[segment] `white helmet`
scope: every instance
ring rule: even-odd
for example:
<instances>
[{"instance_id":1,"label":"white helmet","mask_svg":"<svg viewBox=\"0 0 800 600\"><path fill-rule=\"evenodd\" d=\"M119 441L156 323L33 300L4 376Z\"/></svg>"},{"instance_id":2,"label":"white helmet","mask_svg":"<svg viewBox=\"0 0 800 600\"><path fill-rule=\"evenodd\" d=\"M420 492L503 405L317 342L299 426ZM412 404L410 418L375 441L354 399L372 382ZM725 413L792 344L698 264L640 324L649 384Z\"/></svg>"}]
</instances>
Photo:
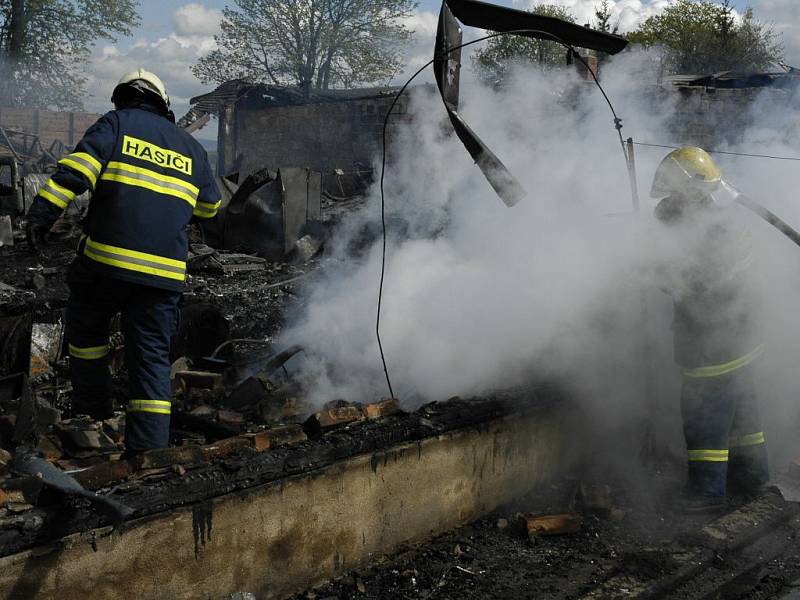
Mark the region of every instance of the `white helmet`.
<instances>
[{"instance_id":1,"label":"white helmet","mask_svg":"<svg viewBox=\"0 0 800 600\"><path fill-rule=\"evenodd\" d=\"M165 85L157 75L142 68L127 73L119 80L111 99L114 103L118 97L118 91L121 86L133 86L156 95L162 100L167 108L170 106L170 101L166 91Z\"/></svg>"}]
</instances>

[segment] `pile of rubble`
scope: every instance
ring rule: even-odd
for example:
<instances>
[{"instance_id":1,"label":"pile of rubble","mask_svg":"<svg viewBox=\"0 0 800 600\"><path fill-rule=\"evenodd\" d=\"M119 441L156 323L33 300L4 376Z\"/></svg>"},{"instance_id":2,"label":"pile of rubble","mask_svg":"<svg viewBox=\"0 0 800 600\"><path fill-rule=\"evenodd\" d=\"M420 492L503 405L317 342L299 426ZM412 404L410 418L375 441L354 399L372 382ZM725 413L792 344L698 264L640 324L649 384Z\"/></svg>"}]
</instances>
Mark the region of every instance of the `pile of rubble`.
<instances>
[{"instance_id":1,"label":"pile of rubble","mask_svg":"<svg viewBox=\"0 0 800 600\"><path fill-rule=\"evenodd\" d=\"M187 284L178 332L172 342L173 401L170 448L143 454L130 461L123 459L126 393L125 342L118 322L112 322L110 366L114 382L112 394L118 413L102 423L72 413L69 362L64 333L65 309L68 296L67 274L78 239L80 214L67 216L51 232L49 245L37 256L24 243L24 215L5 217L0 254L0 550L2 555L22 546L18 535L48 527L47 513L62 506L106 508L108 498L168 476L180 478L189 472L237 457L245 461L264 452L322 438L326 433L399 412L394 400L363 405L339 400L319 409L306 403L301 386L291 378L285 364L302 352L302 348L274 349L271 342L282 326L284 311L300 298L299 286L321 266L319 256L332 225L363 203L358 198L324 199L323 176L301 168L259 171L238 184L230 179L219 179L224 198L220 216L208 223L192 225Z\"/></svg>"}]
</instances>

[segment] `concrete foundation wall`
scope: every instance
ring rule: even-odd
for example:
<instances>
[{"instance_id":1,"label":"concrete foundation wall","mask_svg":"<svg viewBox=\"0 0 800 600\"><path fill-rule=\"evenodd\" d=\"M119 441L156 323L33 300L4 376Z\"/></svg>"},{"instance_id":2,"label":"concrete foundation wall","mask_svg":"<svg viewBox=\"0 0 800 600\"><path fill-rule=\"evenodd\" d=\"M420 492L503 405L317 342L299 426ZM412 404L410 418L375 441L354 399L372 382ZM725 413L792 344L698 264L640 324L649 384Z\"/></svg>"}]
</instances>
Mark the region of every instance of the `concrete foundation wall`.
<instances>
[{"instance_id":1,"label":"concrete foundation wall","mask_svg":"<svg viewBox=\"0 0 800 600\"><path fill-rule=\"evenodd\" d=\"M98 531L66 538L54 546L0 559L0 598L56 598L66 600L142 598L161 599L219 599L238 591L253 592L259 598L281 598L369 564L377 556L394 552L404 544L422 542L439 533L471 521L532 489L540 482L567 467L574 458L575 447L566 418L549 410L489 423L480 429L469 429L394 448L384 453L358 456L309 475L223 497L202 505L129 523L124 533Z\"/></svg>"}]
</instances>

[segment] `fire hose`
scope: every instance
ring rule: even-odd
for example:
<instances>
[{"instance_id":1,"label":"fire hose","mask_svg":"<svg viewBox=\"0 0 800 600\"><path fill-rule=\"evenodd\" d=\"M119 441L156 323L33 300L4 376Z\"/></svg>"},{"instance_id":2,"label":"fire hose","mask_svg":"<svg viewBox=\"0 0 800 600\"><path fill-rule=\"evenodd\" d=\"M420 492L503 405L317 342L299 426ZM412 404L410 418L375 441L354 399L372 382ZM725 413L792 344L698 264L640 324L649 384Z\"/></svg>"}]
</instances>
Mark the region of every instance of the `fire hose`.
<instances>
[{"instance_id":1,"label":"fire hose","mask_svg":"<svg viewBox=\"0 0 800 600\"><path fill-rule=\"evenodd\" d=\"M793 242L800 247L800 234L793 228L771 211L748 197L740 194L736 197L735 201L751 211L782 233Z\"/></svg>"}]
</instances>

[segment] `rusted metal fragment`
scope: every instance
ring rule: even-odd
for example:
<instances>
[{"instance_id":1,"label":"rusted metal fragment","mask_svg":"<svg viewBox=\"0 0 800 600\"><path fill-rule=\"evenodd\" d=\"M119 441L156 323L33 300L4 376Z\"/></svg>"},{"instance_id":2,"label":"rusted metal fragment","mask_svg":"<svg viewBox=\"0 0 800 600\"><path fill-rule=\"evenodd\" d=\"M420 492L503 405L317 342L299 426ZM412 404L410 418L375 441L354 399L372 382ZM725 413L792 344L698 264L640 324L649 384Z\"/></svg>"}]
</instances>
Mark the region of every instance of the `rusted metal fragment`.
<instances>
[{"instance_id":1,"label":"rusted metal fragment","mask_svg":"<svg viewBox=\"0 0 800 600\"><path fill-rule=\"evenodd\" d=\"M328 431L364 419L364 414L360 406L342 406L320 411L310 416L303 425L304 432L311 438L317 437Z\"/></svg>"},{"instance_id":2,"label":"rusted metal fragment","mask_svg":"<svg viewBox=\"0 0 800 600\"><path fill-rule=\"evenodd\" d=\"M122 460L106 461L95 465L84 470L73 473L73 477L86 489L94 491L103 488L108 487L112 484L126 479L130 474L129 462Z\"/></svg>"},{"instance_id":3,"label":"rusted metal fragment","mask_svg":"<svg viewBox=\"0 0 800 600\"><path fill-rule=\"evenodd\" d=\"M579 516L572 513L565 513L561 514L539 516L528 514L519 515L519 522L529 536L540 536L563 535L573 534L578 532L581 524L581 520Z\"/></svg>"},{"instance_id":4,"label":"rusted metal fragment","mask_svg":"<svg viewBox=\"0 0 800 600\"><path fill-rule=\"evenodd\" d=\"M308 438L300 425L289 425L287 426L274 428L253 434L246 435L255 449L260 452L271 448L299 443L307 440Z\"/></svg>"},{"instance_id":5,"label":"rusted metal fragment","mask_svg":"<svg viewBox=\"0 0 800 600\"><path fill-rule=\"evenodd\" d=\"M179 446L167 448L147 451L136 456L130 461L132 467L136 470L157 469L169 467L175 464L190 464L203 462L205 458L204 453L202 448L198 446Z\"/></svg>"},{"instance_id":6,"label":"rusted metal fragment","mask_svg":"<svg viewBox=\"0 0 800 600\"><path fill-rule=\"evenodd\" d=\"M368 404L363 407L364 416L369 419L375 419L384 417L395 413L399 411L399 404L397 399L386 399L379 402Z\"/></svg>"}]
</instances>

